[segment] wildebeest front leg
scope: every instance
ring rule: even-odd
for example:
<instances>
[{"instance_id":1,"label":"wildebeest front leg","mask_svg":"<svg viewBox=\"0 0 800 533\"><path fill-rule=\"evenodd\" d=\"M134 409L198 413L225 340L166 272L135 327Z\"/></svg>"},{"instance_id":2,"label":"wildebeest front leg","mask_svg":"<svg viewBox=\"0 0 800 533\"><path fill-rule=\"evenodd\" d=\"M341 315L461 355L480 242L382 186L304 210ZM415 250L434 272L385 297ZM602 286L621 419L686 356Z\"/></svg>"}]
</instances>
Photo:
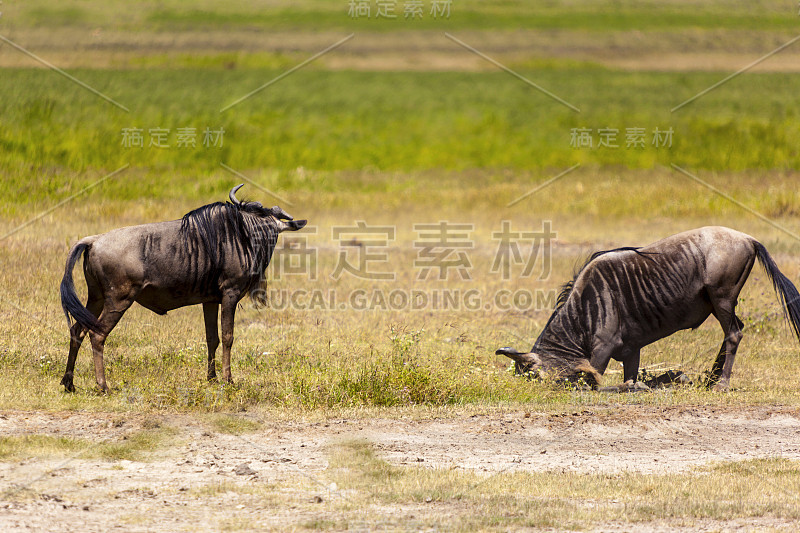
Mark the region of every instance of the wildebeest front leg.
<instances>
[{"instance_id":1,"label":"wildebeest front leg","mask_svg":"<svg viewBox=\"0 0 800 533\"><path fill-rule=\"evenodd\" d=\"M216 380L215 358L215 354L220 342L218 324L219 304L215 303L203 303L203 309L206 337L208 352L208 362L207 379L210 381Z\"/></svg>"},{"instance_id":2,"label":"wildebeest front leg","mask_svg":"<svg viewBox=\"0 0 800 533\"><path fill-rule=\"evenodd\" d=\"M633 350L633 349L626 352L622 358L624 379L624 382L634 384L637 380L640 362L640 349Z\"/></svg>"},{"instance_id":3,"label":"wildebeest front leg","mask_svg":"<svg viewBox=\"0 0 800 533\"><path fill-rule=\"evenodd\" d=\"M620 351L623 347L622 342L618 339L614 339L608 340L604 339L595 343L590 361L591 366L595 369L602 375L605 371L612 357L617 360L623 360L619 355Z\"/></svg>"},{"instance_id":4,"label":"wildebeest front leg","mask_svg":"<svg viewBox=\"0 0 800 533\"><path fill-rule=\"evenodd\" d=\"M222 344L222 363L223 381L227 383L232 383L231 364L231 349L233 342L234 321L237 299L232 297L225 296L222 300L221 322Z\"/></svg>"}]
</instances>

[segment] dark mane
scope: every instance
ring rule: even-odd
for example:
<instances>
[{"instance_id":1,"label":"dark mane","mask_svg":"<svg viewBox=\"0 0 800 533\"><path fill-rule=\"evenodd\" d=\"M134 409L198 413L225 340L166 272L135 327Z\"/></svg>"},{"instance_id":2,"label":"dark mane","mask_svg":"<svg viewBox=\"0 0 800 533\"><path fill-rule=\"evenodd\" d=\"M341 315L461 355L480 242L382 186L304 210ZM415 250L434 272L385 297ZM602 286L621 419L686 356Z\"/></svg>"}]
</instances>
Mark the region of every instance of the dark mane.
<instances>
[{"instance_id":1,"label":"dark mane","mask_svg":"<svg viewBox=\"0 0 800 533\"><path fill-rule=\"evenodd\" d=\"M221 244L226 243L237 244L245 249L250 249L250 240L244 230L244 222L241 212L235 205L225 202L217 202L194 209L182 217L180 233L187 240L195 239L199 240L203 248L210 257L212 263L216 263L216 252Z\"/></svg>"},{"instance_id":2,"label":"dark mane","mask_svg":"<svg viewBox=\"0 0 800 533\"><path fill-rule=\"evenodd\" d=\"M229 254L235 255L249 272L260 275L271 255L277 238L278 232L271 218L262 218L265 211L258 202L243 202L238 205L228 202L215 202L190 211L182 217L180 233L188 250L199 248L204 252L212 272L219 272Z\"/></svg>"},{"instance_id":3,"label":"dark mane","mask_svg":"<svg viewBox=\"0 0 800 533\"><path fill-rule=\"evenodd\" d=\"M574 287L575 282L579 276L588 265L597 258L608 253L623 251L633 251L642 256L645 257L651 252L641 252L639 247L621 247L615 249L605 250L594 252L574 274L572 280L568 281L561 287L556 303L555 310L559 309L565 304L571 293Z\"/></svg>"}]
</instances>

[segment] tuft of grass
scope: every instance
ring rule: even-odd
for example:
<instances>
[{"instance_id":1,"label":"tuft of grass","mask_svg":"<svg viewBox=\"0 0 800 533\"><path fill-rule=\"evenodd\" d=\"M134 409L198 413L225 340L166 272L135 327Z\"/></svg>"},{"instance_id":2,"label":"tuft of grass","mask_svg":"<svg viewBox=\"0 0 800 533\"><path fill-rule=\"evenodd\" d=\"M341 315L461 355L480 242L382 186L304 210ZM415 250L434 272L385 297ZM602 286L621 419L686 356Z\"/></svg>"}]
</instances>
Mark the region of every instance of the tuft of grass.
<instances>
[{"instance_id":1,"label":"tuft of grass","mask_svg":"<svg viewBox=\"0 0 800 533\"><path fill-rule=\"evenodd\" d=\"M218 414L208 418L209 425L216 431L222 433L237 435L256 432L262 427L260 423L242 416L226 414Z\"/></svg>"},{"instance_id":2,"label":"tuft of grass","mask_svg":"<svg viewBox=\"0 0 800 533\"><path fill-rule=\"evenodd\" d=\"M329 531L348 530L350 525L348 520L320 518L313 518L315 519L300 523L299 526L305 529L321 531Z\"/></svg>"},{"instance_id":3,"label":"tuft of grass","mask_svg":"<svg viewBox=\"0 0 800 533\"><path fill-rule=\"evenodd\" d=\"M60 436L44 435L6 436L0 438L0 460L15 460L31 457L58 457L71 456L86 459L102 459L111 461L128 460L144 460L151 453L168 445L171 438L176 434L175 430L168 428L161 428L157 430L146 430L127 435L121 441L112 441L94 442L87 439Z\"/></svg>"},{"instance_id":4,"label":"tuft of grass","mask_svg":"<svg viewBox=\"0 0 800 533\"><path fill-rule=\"evenodd\" d=\"M177 433L174 429L162 426L157 429L146 430L134 433L128 436L121 442L105 442L95 445L97 449L94 453L101 458L114 461L123 460L140 461L146 459L149 454L168 445Z\"/></svg>"},{"instance_id":5,"label":"tuft of grass","mask_svg":"<svg viewBox=\"0 0 800 533\"><path fill-rule=\"evenodd\" d=\"M22 436L0 436L0 460L6 461L11 460L17 460L29 457L39 457L62 456L88 451L91 442L81 439L77 439L68 437L47 435L26 435Z\"/></svg>"}]
</instances>

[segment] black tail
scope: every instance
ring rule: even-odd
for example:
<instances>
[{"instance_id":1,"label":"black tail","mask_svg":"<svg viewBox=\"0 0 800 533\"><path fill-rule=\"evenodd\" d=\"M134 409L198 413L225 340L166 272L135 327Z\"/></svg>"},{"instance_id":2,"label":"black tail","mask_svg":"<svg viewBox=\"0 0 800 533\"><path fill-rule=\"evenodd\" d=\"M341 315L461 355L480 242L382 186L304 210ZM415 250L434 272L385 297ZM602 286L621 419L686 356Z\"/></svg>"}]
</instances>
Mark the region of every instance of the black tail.
<instances>
[{"instance_id":1,"label":"black tail","mask_svg":"<svg viewBox=\"0 0 800 533\"><path fill-rule=\"evenodd\" d=\"M62 306L69 325L72 326L71 316L81 326L93 332L101 332L102 326L95 316L81 303L75 290L72 273L75 264L80 256L91 247L91 242L84 240L77 243L71 250L66 263L65 272L60 287L60 291Z\"/></svg>"},{"instance_id":2,"label":"black tail","mask_svg":"<svg viewBox=\"0 0 800 533\"><path fill-rule=\"evenodd\" d=\"M781 273L773 260L763 245L758 242L754 242L755 250L759 261L766 271L778 296L785 315L799 341L800 341L800 294L797 289L788 278Z\"/></svg>"}]
</instances>

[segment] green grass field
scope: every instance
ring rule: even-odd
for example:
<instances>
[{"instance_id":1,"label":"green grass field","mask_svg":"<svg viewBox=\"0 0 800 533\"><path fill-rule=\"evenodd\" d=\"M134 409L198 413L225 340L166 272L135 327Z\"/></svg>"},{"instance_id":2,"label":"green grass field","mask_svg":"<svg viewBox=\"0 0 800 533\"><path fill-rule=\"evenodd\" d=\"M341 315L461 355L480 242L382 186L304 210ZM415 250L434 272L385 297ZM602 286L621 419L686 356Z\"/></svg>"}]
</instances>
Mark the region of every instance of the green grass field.
<instances>
[{"instance_id":1,"label":"green grass field","mask_svg":"<svg viewBox=\"0 0 800 533\"><path fill-rule=\"evenodd\" d=\"M583 110L577 114L505 73L435 73L299 72L223 113L219 109L278 75L279 71L257 69L215 73L210 84L208 72L195 69L152 71L78 71L74 74L132 109L127 114L49 70L7 70L0 91L0 168L5 174L0 193L13 200L2 205L5 216L23 216L34 205L54 203L127 163L131 169L92 193L93 199L207 201L224 193L230 183L220 163L242 172L281 195L329 196L391 193L398 190L417 192L407 199L418 202L439 179L456 182L464 195L473 187L508 187L523 191L578 162L588 172L628 181L663 180L674 163L736 193L739 188L757 208L776 216L800 212L800 198L789 174L797 165L800 136L793 99L793 74L749 74L672 114L669 109L722 77L718 74L623 73L600 69L586 72L577 68L522 71L539 83L572 99ZM578 147L572 137L576 128L587 129L592 147ZM664 210L663 203L638 204L629 214ZM125 132L137 127L144 146L129 145ZM180 143L180 128L191 128L194 146ZM628 145L627 133L635 128L643 132L639 145ZM655 130L672 130L671 147L665 137L654 145ZM216 145L204 136L204 130L224 131ZM612 132L611 146L600 146L602 129ZM685 211L701 215L703 206L682 204ZM587 207L571 207L571 213L587 212ZM597 208L600 214L618 205ZM724 185L716 178L725 173Z\"/></svg>"}]
</instances>

